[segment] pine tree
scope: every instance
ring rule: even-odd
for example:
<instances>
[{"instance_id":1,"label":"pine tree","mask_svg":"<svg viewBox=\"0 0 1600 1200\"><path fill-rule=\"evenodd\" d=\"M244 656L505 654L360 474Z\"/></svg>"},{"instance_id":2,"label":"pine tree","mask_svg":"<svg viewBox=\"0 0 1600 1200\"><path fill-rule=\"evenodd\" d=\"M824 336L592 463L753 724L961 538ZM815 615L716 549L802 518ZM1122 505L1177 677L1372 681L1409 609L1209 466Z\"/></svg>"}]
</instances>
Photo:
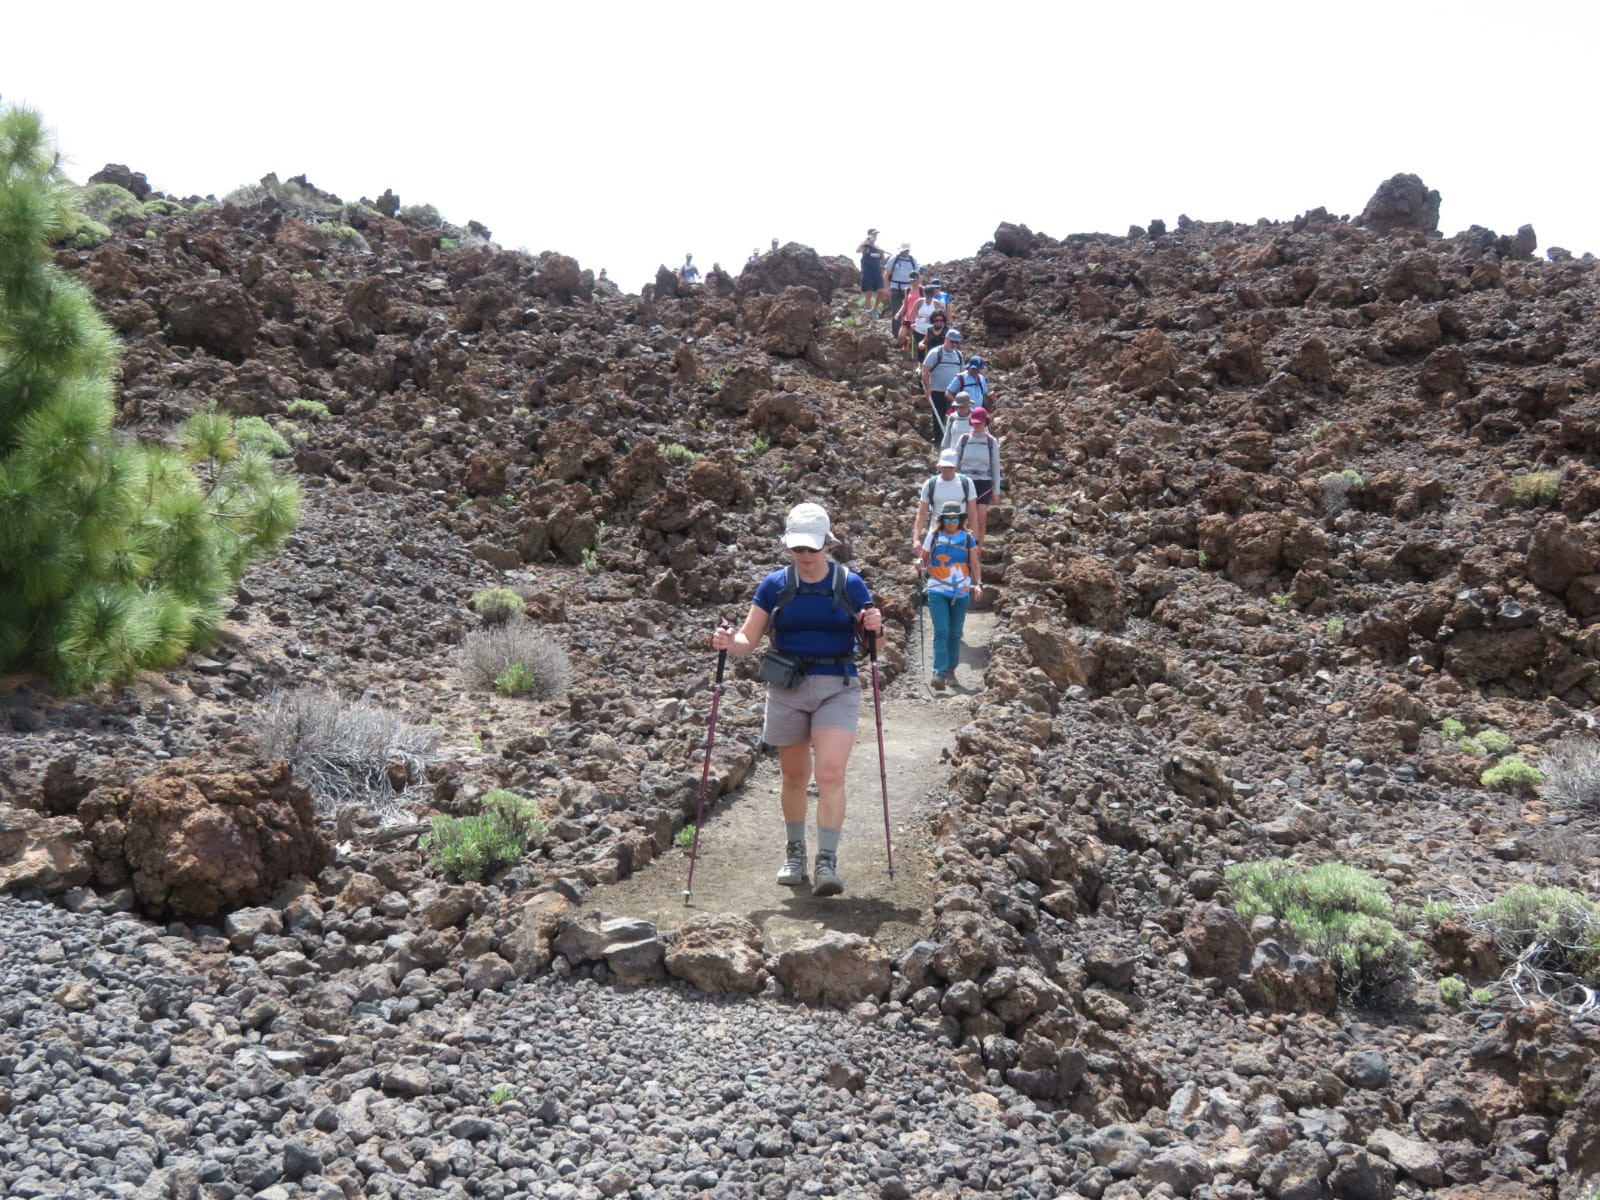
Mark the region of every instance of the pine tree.
<instances>
[{"instance_id":1,"label":"pine tree","mask_svg":"<svg viewBox=\"0 0 1600 1200\"><path fill-rule=\"evenodd\" d=\"M228 417L208 410L187 421L173 446L143 446L113 430L112 378L120 353L115 339L84 288L51 263L51 246L78 226L74 189L59 170L59 159L37 111L14 107L0 111L0 672L31 667L45 672L66 690L78 690L146 668L168 666L209 639L229 607L228 595L248 562L281 544L298 520L301 493L292 481L277 475L260 451L240 449Z\"/></svg>"}]
</instances>

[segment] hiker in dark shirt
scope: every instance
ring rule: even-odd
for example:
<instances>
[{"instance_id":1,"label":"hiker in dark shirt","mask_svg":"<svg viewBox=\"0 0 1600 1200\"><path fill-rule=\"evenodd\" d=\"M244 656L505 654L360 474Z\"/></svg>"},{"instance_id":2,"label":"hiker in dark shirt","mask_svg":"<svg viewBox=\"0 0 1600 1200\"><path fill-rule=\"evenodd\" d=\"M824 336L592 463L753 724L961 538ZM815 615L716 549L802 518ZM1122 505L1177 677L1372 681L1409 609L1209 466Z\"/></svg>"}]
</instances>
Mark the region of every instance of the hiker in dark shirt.
<instances>
[{"instance_id":1,"label":"hiker in dark shirt","mask_svg":"<svg viewBox=\"0 0 1600 1200\"><path fill-rule=\"evenodd\" d=\"M881 315L888 305L888 293L884 279L884 266L887 255L876 243L877 229L870 229L866 238L856 251L860 255L862 304L869 309L868 316L875 317Z\"/></svg>"}]
</instances>

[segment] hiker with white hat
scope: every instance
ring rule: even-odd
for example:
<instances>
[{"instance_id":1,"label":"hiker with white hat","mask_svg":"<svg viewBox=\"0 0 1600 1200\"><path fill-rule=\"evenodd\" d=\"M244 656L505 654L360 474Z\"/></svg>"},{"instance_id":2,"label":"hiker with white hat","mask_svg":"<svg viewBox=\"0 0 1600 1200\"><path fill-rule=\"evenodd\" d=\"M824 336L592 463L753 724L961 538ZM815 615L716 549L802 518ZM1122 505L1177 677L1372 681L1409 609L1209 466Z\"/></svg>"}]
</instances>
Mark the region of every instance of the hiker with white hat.
<instances>
[{"instance_id":1,"label":"hiker with white hat","mask_svg":"<svg viewBox=\"0 0 1600 1200\"><path fill-rule=\"evenodd\" d=\"M902 312L913 282L919 279L919 268L916 260L910 253L910 242L902 242L894 257L889 260L887 271L890 294L890 312L892 316L892 334L898 338L902 321Z\"/></svg>"},{"instance_id":2,"label":"hiker with white hat","mask_svg":"<svg viewBox=\"0 0 1600 1200\"><path fill-rule=\"evenodd\" d=\"M977 540L966 528L968 515L959 502L949 501L942 505L936 527L927 534L924 545L924 558L927 574L926 597L935 637L931 685L936 691L955 684L965 617L969 607L982 593L981 553Z\"/></svg>"},{"instance_id":3,"label":"hiker with white hat","mask_svg":"<svg viewBox=\"0 0 1600 1200\"><path fill-rule=\"evenodd\" d=\"M797 887L807 880L807 786L816 782L818 845L812 872L812 895L833 896L845 890L836 865L846 807L845 776L861 708L861 689L854 658L858 631L875 638L883 628L882 616L861 576L830 560L828 549L841 543L833 536L828 514L819 504L801 503L789 511L782 540L791 562L761 579L743 625L736 631L721 624L712 638L712 647L742 658L755 651L763 636L770 634L771 648L764 653L759 677L768 684L762 740L778 749L782 778L780 800L786 831L784 860L776 882Z\"/></svg>"},{"instance_id":4,"label":"hiker with white hat","mask_svg":"<svg viewBox=\"0 0 1600 1200\"><path fill-rule=\"evenodd\" d=\"M860 259L862 306L868 308L868 317L876 317L886 310L889 300L889 294L884 277L884 265L887 258L887 253L876 244L878 229L870 229L864 241L857 248Z\"/></svg>"},{"instance_id":5,"label":"hiker with white hat","mask_svg":"<svg viewBox=\"0 0 1600 1200\"><path fill-rule=\"evenodd\" d=\"M959 504L963 512L968 512L976 498L977 490L972 480L958 473L959 454L953 448L941 452L936 461L936 472L926 480L920 489L912 538L913 561L920 564L926 559L925 537L929 527L930 512L942 511L945 504L951 502Z\"/></svg>"}]
</instances>

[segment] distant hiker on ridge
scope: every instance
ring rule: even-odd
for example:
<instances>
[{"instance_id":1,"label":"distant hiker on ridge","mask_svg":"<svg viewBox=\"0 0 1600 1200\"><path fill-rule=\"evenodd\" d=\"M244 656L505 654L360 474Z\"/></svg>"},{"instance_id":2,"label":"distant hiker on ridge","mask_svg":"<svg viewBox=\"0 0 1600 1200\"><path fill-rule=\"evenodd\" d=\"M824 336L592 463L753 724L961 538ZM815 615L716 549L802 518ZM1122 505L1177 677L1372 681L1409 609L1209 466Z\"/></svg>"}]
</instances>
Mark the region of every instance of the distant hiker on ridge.
<instances>
[{"instance_id":1,"label":"distant hiker on ridge","mask_svg":"<svg viewBox=\"0 0 1600 1200\"><path fill-rule=\"evenodd\" d=\"M699 268L693 265L692 254L686 253L684 263L679 272L680 281L687 284L693 284L700 282L701 274Z\"/></svg>"},{"instance_id":2,"label":"distant hiker on ridge","mask_svg":"<svg viewBox=\"0 0 1600 1200\"><path fill-rule=\"evenodd\" d=\"M783 540L792 562L762 579L742 627L737 632L719 624L711 645L740 658L753 653L764 634L771 634L772 648L764 655L759 677L768 683L763 740L778 749L782 778L780 800L786 835L784 863L777 875L779 885L798 886L806 881L807 785L816 781L818 846L812 874L813 896L834 896L845 890L836 865L846 807L845 776L861 708L861 687L854 660L857 629L876 635L882 631L883 619L861 577L829 559L827 549L840 543L832 536L828 513L819 505L804 502L789 510Z\"/></svg>"},{"instance_id":3,"label":"distant hiker on ridge","mask_svg":"<svg viewBox=\"0 0 1600 1200\"><path fill-rule=\"evenodd\" d=\"M884 265L887 255L876 243L878 230L870 229L865 240L856 248L860 257L861 280L860 287L863 294L863 305L869 308L868 316L877 317L888 305L888 294L884 280Z\"/></svg>"}]
</instances>

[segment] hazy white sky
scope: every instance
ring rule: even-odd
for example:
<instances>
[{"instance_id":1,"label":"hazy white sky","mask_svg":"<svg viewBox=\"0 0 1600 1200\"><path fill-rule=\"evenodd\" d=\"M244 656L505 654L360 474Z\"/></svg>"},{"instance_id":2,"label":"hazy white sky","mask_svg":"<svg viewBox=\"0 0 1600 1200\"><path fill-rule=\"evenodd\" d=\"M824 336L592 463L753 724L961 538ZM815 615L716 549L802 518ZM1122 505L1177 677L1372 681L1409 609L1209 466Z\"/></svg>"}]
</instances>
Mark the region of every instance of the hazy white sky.
<instances>
[{"instance_id":1,"label":"hazy white sky","mask_svg":"<svg viewBox=\"0 0 1600 1200\"><path fill-rule=\"evenodd\" d=\"M455 224L479 219L504 246L563 250L632 291L688 252L734 269L773 236L848 255L871 225L889 249L906 239L923 262L970 256L1004 219L1052 234L1125 230L1153 219L1286 219L1314 207L1355 214L1383 178L1409 170L1441 192L1445 233L1480 224L1506 234L1532 222L1542 245L1600 252L1600 157L1593 154L1591 84L1580 54L1600 43L1600 5L1589 3L1248 2L1018 3L735 2L510 4L444 3L223 5L182 0L144 6L81 0L68 17L37 3L8 11L0 51L0 98L41 108L80 182L109 160L127 164L173 195L225 193L270 171L309 179L349 200L393 188L404 203L432 202Z\"/></svg>"}]
</instances>

